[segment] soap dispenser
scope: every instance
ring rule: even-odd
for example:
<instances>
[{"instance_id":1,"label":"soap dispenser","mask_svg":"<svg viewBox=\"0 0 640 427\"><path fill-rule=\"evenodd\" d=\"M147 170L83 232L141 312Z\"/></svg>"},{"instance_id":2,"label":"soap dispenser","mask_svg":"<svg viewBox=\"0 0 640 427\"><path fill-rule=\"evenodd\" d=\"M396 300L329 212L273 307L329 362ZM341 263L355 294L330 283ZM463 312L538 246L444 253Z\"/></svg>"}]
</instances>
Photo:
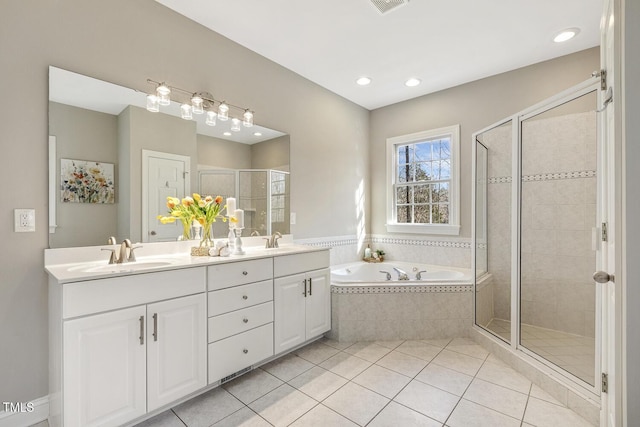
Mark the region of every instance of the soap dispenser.
<instances>
[{"instance_id":1,"label":"soap dispenser","mask_svg":"<svg viewBox=\"0 0 640 427\"><path fill-rule=\"evenodd\" d=\"M364 253L364 258L366 259L370 259L372 255L372 251L371 250L370 245L367 245L367 249L366 247Z\"/></svg>"}]
</instances>

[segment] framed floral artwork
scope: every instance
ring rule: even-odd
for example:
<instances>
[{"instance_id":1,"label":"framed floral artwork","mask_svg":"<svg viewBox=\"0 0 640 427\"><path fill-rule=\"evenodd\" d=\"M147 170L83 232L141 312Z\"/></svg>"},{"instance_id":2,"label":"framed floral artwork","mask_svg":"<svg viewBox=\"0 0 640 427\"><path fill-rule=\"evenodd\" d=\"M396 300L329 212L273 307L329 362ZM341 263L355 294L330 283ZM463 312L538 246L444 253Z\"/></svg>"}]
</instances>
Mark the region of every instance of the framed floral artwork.
<instances>
[{"instance_id":1,"label":"framed floral artwork","mask_svg":"<svg viewBox=\"0 0 640 427\"><path fill-rule=\"evenodd\" d=\"M61 201L68 203L81 203L110 204L115 203L114 164L94 161L90 161L67 159L61 159L61 179L60 183L61 191Z\"/></svg>"}]
</instances>

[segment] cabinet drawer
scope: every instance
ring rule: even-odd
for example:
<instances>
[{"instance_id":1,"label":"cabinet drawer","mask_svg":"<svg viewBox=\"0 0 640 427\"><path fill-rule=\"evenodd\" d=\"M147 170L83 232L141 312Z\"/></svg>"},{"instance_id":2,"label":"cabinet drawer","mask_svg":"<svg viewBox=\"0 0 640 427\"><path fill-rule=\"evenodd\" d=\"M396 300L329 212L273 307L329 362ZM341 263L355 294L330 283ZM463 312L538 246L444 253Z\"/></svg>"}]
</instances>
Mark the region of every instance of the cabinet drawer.
<instances>
[{"instance_id":1,"label":"cabinet drawer","mask_svg":"<svg viewBox=\"0 0 640 427\"><path fill-rule=\"evenodd\" d=\"M205 291L205 267L173 270L94 280L63 284L63 319L152 302L184 296Z\"/></svg>"},{"instance_id":2,"label":"cabinet drawer","mask_svg":"<svg viewBox=\"0 0 640 427\"><path fill-rule=\"evenodd\" d=\"M329 250L319 251L297 254L278 256L274 258L274 277L279 277L301 273L319 269L328 268L330 263L329 254Z\"/></svg>"},{"instance_id":3,"label":"cabinet drawer","mask_svg":"<svg viewBox=\"0 0 640 427\"><path fill-rule=\"evenodd\" d=\"M209 316L214 316L244 308L259 304L273 300L273 280L265 280L265 281L209 292L208 298L209 310Z\"/></svg>"},{"instance_id":4,"label":"cabinet drawer","mask_svg":"<svg viewBox=\"0 0 640 427\"><path fill-rule=\"evenodd\" d=\"M273 301L262 304L213 317L208 318L208 342L214 342L230 336L238 334L273 321Z\"/></svg>"},{"instance_id":5,"label":"cabinet drawer","mask_svg":"<svg viewBox=\"0 0 640 427\"><path fill-rule=\"evenodd\" d=\"M229 375L263 360L273 356L273 323L268 324L234 336L209 344L208 350L209 384L213 383Z\"/></svg>"},{"instance_id":6,"label":"cabinet drawer","mask_svg":"<svg viewBox=\"0 0 640 427\"><path fill-rule=\"evenodd\" d=\"M273 258L267 258L256 260L228 263L209 266L207 275L208 289L213 290L227 288L243 284L251 283L273 278Z\"/></svg>"}]
</instances>

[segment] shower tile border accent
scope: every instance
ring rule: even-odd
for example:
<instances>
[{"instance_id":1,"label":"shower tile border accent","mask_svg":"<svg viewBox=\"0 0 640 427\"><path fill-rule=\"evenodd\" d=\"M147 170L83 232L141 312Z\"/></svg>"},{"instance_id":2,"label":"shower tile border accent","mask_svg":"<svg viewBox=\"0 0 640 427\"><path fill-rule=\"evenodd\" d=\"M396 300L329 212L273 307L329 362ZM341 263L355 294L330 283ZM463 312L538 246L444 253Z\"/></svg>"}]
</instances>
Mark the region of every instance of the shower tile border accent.
<instances>
[{"instance_id":1,"label":"shower tile border accent","mask_svg":"<svg viewBox=\"0 0 640 427\"><path fill-rule=\"evenodd\" d=\"M504 183L511 183L512 181L512 177L510 176L506 176L502 177L491 177L487 179L487 183L489 184Z\"/></svg>"},{"instance_id":2,"label":"shower tile border accent","mask_svg":"<svg viewBox=\"0 0 640 427\"><path fill-rule=\"evenodd\" d=\"M303 244L315 247L321 247L326 248L343 246L356 245L362 241L367 242L369 241L368 237L364 239L359 239L355 236L330 236L325 238L299 239L294 239L295 243Z\"/></svg>"},{"instance_id":3,"label":"shower tile border accent","mask_svg":"<svg viewBox=\"0 0 640 427\"><path fill-rule=\"evenodd\" d=\"M554 173L550 173L530 175L522 175L522 182L543 181L586 178L596 177L597 173L595 170L585 170L583 171L578 171ZM501 177L491 177L487 179L487 184L508 183L512 183L512 177L508 176L503 176Z\"/></svg>"},{"instance_id":4,"label":"shower tile border accent","mask_svg":"<svg viewBox=\"0 0 640 427\"><path fill-rule=\"evenodd\" d=\"M465 241L453 240L429 240L405 238L401 238L377 236L370 236L370 243L387 244L396 244L416 246L445 247L467 249L471 249L471 244L469 240Z\"/></svg>"},{"instance_id":5,"label":"shower tile border accent","mask_svg":"<svg viewBox=\"0 0 640 427\"><path fill-rule=\"evenodd\" d=\"M405 293L450 293L473 292L473 285L466 283L460 283L458 284L446 284L424 285L418 285L404 286L400 285L386 286L339 286L331 285L331 293L338 294L382 294Z\"/></svg>"}]
</instances>

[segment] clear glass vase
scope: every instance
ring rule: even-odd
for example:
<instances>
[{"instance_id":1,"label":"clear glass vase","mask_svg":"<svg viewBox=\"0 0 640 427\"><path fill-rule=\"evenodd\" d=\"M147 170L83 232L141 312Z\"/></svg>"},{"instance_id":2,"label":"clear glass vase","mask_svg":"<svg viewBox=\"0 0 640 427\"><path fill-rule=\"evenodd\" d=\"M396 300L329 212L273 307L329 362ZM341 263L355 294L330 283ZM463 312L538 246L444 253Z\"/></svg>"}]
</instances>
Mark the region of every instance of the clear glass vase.
<instances>
[{"instance_id":1,"label":"clear glass vase","mask_svg":"<svg viewBox=\"0 0 640 427\"><path fill-rule=\"evenodd\" d=\"M212 224L210 223L206 223L203 225L202 238L200 242L200 247L203 248L211 248L215 246L212 233Z\"/></svg>"}]
</instances>

